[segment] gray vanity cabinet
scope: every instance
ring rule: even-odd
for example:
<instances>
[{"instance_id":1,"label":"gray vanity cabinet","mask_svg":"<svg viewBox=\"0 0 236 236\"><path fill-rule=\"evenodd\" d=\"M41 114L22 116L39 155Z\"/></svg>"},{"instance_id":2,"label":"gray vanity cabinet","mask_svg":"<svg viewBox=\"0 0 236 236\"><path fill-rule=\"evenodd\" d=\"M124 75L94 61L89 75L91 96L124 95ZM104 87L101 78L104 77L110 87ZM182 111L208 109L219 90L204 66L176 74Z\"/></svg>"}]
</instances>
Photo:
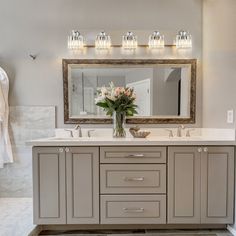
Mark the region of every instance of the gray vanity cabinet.
<instances>
[{"instance_id":1,"label":"gray vanity cabinet","mask_svg":"<svg viewBox=\"0 0 236 236\"><path fill-rule=\"evenodd\" d=\"M67 184L67 224L99 224L99 147L71 147L66 150L66 162Z\"/></svg>"},{"instance_id":2,"label":"gray vanity cabinet","mask_svg":"<svg viewBox=\"0 0 236 236\"><path fill-rule=\"evenodd\" d=\"M66 155L63 148L59 147L33 147L33 186L34 216L34 224L66 224L66 212L65 179L66 179L65 172L65 157Z\"/></svg>"},{"instance_id":3,"label":"gray vanity cabinet","mask_svg":"<svg viewBox=\"0 0 236 236\"><path fill-rule=\"evenodd\" d=\"M234 190L234 147L170 147L168 154L168 223L177 223L184 224L189 223L194 224L228 224L233 223L233 210L234 206L233 202Z\"/></svg>"},{"instance_id":4,"label":"gray vanity cabinet","mask_svg":"<svg viewBox=\"0 0 236 236\"><path fill-rule=\"evenodd\" d=\"M161 147L157 146L143 147L128 146L110 147L33 147L33 175L34 219L35 224L146 224L233 224L234 194L234 147L226 146L181 146Z\"/></svg>"}]
</instances>

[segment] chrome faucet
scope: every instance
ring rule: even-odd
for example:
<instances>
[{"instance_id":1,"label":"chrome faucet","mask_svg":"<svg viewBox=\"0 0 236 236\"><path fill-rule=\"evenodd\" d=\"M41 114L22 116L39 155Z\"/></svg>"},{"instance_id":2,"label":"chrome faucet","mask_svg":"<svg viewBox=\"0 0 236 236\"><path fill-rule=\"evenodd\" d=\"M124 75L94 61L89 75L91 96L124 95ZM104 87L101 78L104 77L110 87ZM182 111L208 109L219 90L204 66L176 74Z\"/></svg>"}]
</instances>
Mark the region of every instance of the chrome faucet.
<instances>
[{"instance_id":1,"label":"chrome faucet","mask_svg":"<svg viewBox=\"0 0 236 236\"><path fill-rule=\"evenodd\" d=\"M66 132L67 130L70 134L70 137L74 137L73 130L79 130L79 135L77 136L82 137L82 131L80 125L76 125L74 129L65 129Z\"/></svg>"},{"instance_id":2,"label":"chrome faucet","mask_svg":"<svg viewBox=\"0 0 236 236\"><path fill-rule=\"evenodd\" d=\"M79 130L79 137L82 137L82 130L79 124L75 126L74 130Z\"/></svg>"},{"instance_id":3,"label":"chrome faucet","mask_svg":"<svg viewBox=\"0 0 236 236\"><path fill-rule=\"evenodd\" d=\"M184 125L180 125L179 127L178 125L177 132L177 137L182 137L183 136L182 132L185 128Z\"/></svg>"},{"instance_id":4,"label":"chrome faucet","mask_svg":"<svg viewBox=\"0 0 236 236\"><path fill-rule=\"evenodd\" d=\"M170 138L174 137L173 132L171 129L167 129L165 130L169 132L169 136Z\"/></svg>"}]
</instances>

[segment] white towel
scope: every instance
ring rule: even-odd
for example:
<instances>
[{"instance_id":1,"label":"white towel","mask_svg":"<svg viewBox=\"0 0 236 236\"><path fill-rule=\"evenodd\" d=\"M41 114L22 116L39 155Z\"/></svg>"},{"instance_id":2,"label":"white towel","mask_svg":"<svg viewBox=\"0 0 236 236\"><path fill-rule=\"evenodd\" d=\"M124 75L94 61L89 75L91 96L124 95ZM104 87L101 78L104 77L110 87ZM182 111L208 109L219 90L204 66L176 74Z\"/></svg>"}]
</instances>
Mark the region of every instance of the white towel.
<instances>
[{"instance_id":1,"label":"white towel","mask_svg":"<svg viewBox=\"0 0 236 236\"><path fill-rule=\"evenodd\" d=\"M8 126L9 120L8 122L9 116L8 96L9 88L9 80L7 75L5 71L0 67L0 168L3 168L4 164L7 163L12 163L13 161L13 157L11 144L9 136Z\"/></svg>"},{"instance_id":2,"label":"white towel","mask_svg":"<svg viewBox=\"0 0 236 236\"><path fill-rule=\"evenodd\" d=\"M6 104L3 92L2 86L0 86L0 122L2 122L4 118L6 110L5 104Z\"/></svg>"}]
</instances>

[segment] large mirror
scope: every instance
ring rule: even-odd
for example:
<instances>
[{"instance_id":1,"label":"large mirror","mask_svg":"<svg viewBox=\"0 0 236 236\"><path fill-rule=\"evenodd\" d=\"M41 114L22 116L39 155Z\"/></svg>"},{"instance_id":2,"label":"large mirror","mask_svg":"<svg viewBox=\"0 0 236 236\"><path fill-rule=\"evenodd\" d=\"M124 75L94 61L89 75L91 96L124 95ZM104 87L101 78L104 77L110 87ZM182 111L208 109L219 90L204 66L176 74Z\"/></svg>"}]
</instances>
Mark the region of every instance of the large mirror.
<instances>
[{"instance_id":1,"label":"large mirror","mask_svg":"<svg viewBox=\"0 0 236 236\"><path fill-rule=\"evenodd\" d=\"M196 59L159 60L83 60L63 59L64 104L64 117L65 123L89 123L94 124L111 123L111 118L105 115L103 109L95 105L95 99L97 95L97 90L102 87L108 87L111 82L118 87L132 87L137 95L136 104L138 107L138 114L132 117L127 117L127 123L140 124L144 123L149 124L160 123L195 123L195 117L196 81Z\"/></svg>"}]
</instances>

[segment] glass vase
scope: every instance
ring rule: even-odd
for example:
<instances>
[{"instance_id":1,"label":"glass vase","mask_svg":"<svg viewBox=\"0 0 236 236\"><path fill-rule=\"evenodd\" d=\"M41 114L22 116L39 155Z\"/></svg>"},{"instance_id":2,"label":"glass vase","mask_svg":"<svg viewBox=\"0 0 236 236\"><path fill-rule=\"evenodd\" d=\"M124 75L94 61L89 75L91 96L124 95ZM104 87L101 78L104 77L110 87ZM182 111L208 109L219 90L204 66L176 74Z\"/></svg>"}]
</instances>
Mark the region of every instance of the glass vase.
<instances>
[{"instance_id":1,"label":"glass vase","mask_svg":"<svg viewBox=\"0 0 236 236\"><path fill-rule=\"evenodd\" d=\"M120 137L125 137L126 135L126 134L124 127L125 121L126 115L125 117L125 112L113 112L113 137L119 138Z\"/></svg>"}]
</instances>

